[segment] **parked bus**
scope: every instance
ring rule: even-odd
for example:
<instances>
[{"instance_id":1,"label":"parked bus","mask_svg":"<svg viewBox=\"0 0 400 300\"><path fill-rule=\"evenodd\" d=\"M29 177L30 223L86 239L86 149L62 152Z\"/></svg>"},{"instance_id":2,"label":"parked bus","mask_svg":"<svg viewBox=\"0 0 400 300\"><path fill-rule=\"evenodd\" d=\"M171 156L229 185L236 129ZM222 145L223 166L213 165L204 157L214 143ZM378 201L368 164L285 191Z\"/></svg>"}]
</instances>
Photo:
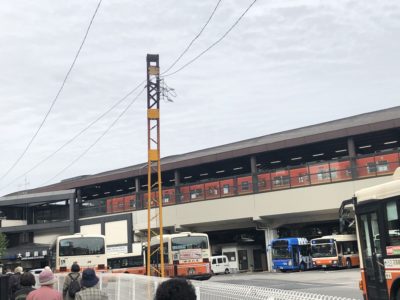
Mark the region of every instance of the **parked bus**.
<instances>
[{"instance_id":1,"label":"parked bus","mask_svg":"<svg viewBox=\"0 0 400 300\"><path fill-rule=\"evenodd\" d=\"M105 272L107 268L106 244L104 235L90 234L92 235L74 234L76 235L59 236L53 244L50 251L51 257L51 267L57 272L70 272L71 265L75 262L83 269L86 268L93 268L97 271L101 271Z\"/></svg>"},{"instance_id":2,"label":"parked bus","mask_svg":"<svg viewBox=\"0 0 400 300\"><path fill-rule=\"evenodd\" d=\"M181 232L183 233L169 234L163 234L164 252L164 264L165 276L170 277L184 277L194 279L209 279L211 276L210 258L211 254L208 236L207 234L201 233ZM159 248L160 242L160 237L156 236L151 239L151 253L153 253ZM159 269L160 259L159 255L152 255L150 264ZM152 273L155 277L159 274Z\"/></svg>"},{"instance_id":3,"label":"parked bus","mask_svg":"<svg viewBox=\"0 0 400 300\"><path fill-rule=\"evenodd\" d=\"M385 183L357 191L352 199L343 201L339 213L342 221L349 210L344 209L349 205L353 205L355 214L356 228L359 241L361 264L361 275L360 288L363 292L364 299L373 300L396 300L400 299L400 168L397 168L390 182Z\"/></svg>"},{"instance_id":4,"label":"parked bus","mask_svg":"<svg viewBox=\"0 0 400 300\"><path fill-rule=\"evenodd\" d=\"M113 273L124 273L146 275L145 257L145 253L141 244L137 245L135 243L131 253L107 253L107 262L109 270Z\"/></svg>"},{"instance_id":5,"label":"parked bus","mask_svg":"<svg viewBox=\"0 0 400 300\"><path fill-rule=\"evenodd\" d=\"M342 235L337 235L325 236L311 240L311 252L313 264L314 268L340 268L344 267L351 268L354 266L359 266L359 256L358 251L357 238L355 234L346 234Z\"/></svg>"},{"instance_id":6,"label":"parked bus","mask_svg":"<svg viewBox=\"0 0 400 300\"><path fill-rule=\"evenodd\" d=\"M274 239L271 243L272 255L273 269L280 270L284 272L288 270L294 271L312 269L312 261L310 253L310 245L307 239L303 238L294 237L292 238L286 238Z\"/></svg>"}]
</instances>

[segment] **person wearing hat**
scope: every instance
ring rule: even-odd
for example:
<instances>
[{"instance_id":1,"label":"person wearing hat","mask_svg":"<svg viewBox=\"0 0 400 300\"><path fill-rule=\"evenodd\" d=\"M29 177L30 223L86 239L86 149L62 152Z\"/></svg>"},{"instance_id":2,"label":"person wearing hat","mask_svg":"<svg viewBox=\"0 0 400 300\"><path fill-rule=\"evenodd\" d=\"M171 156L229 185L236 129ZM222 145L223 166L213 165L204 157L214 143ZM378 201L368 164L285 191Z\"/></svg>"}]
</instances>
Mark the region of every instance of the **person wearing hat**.
<instances>
[{"instance_id":1,"label":"person wearing hat","mask_svg":"<svg viewBox=\"0 0 400 300\"><path fill-rule=\"evenodd\" d=\"M99 289L98 286L99 279L96 275L95 270L91 268L87 269L85 269L82 274L81 284L82 288L82 290L75 294L75 299L80 300L108 300L108 296L107 293Z\"/></svg>"},{"instance_id":2,"label":"person wearing hat","mask_svg":"<svg viewBox=\"0 0 400 300\"><path fill-rule=\"evenodd\" d=\"M39 275L39 283L41 286L40 288L36 290L29 293L26 299L29 300L62 300L62 294L53 288L53 286L57 281L53 273L49 267L45 267L45 268Z\"/></svg>"},{"instance_id":3,"label":"person wearing hat","mask_svg":"<svg viewBox=\"0 0 400 300\"><path fill-rule=\"evenodd\" d=\"M15 296L15 293L21 288L20 281L21 274L23 273L23 268L20 266L19 266L14 269L14 273L9 279L9 296L11 300L14 300Z\"/></svg>"}]
</instances>

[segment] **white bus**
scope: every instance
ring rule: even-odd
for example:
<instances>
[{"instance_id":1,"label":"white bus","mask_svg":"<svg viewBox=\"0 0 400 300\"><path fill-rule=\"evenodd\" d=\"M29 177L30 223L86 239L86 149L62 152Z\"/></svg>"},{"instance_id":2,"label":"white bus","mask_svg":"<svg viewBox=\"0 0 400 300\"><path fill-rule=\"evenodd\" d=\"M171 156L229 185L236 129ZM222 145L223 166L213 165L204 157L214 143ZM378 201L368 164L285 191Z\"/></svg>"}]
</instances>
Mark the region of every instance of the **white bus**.
<instances>
[{"instance_id":1,"label":"white bus","mask_svg":"<svg viewBox=\"0 0 400 300\"><path fill-rule=\"evenodd\" d=\"M78 233L78 234L63 236L59 236L53 244L51 250L51 267L57 272L70 272L73 263L77 263L82 269L89 268L93 268L97 271L105 272L107 268L106 244L104 235L87 234L83 235Z\"/></svg>"},{"instance_id":2,"label":"white bus","mask_svg":"<svg viewBox=\"0 0 400 300\"><path fill-rule=\"evenodd\" d=\"M145 252L143 248L142 244L133 244L131 253L107 253L107 261L109 270L113 273L124 273L144 275L146 274L145 257Z\"/></svg>"},{"instance_id":3,"label":"white bus","mask_svg":"<svg viewBox=\"0 0 400 300\"><path fill-rule=\"evenodd\" d=\"M314 268L331 268L329 267L338 268L345 267L350 268L354 266L359 266L359 257L358 250L357 239L356 235L350 234L344 234L338 235L325 236L311 240L311 252L313 263Z\"/></svg>"},{"instance_id":4,"label":"white bus","mask_svg":"<svg viewBox=\"0 0 400 300\"><path fill-rule=\"evenodd\" d=\"M210 263L211 253L208 235L204 233L200 233L182 232L183 233L169 234L163 234L164 250L164 262L165 276L170 277L183 277L195 279L208 279L212 276ZM160 236L156 236L151 239L151 253L155 253L160 244ZM153 255L152 254L150 264L159 269L160 259L159 255ZM151 275L158 276L158 274L152 272Z\"/></svg>"}]
</instances>

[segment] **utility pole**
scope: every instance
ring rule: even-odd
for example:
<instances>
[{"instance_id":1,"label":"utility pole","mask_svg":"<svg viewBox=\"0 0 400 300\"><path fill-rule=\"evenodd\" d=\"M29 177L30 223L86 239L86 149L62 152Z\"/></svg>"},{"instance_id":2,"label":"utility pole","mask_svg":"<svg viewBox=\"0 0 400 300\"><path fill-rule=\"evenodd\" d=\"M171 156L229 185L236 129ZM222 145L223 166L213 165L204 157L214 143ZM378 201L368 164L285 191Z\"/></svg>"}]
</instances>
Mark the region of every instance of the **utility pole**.
<instances>
[{"instance_id":1,"label":"utility pole","mask_svg":"<svg viewBox=\"0 0 400 300\"><path fill-rule=\"evenodd\" d=\"M147 201L148 219L147 242L147 275L151 277L152 271L164 278L164 259L163 236L162 194L161 168L160 161L160 80L159 55L147 54L147 117L148 139L148 186ZM159 223L159 237L160 241L158 249L151 249L151 237L157 235L157 232L151 228L151 222L154 220ZM159 264L159 268L151 266L151 259L152 255L160 258ZM152 186L157 186L158 190L157 198L152 200ZM156 167L157 178L153 185L152 181L152 168ZM152 216L152 203L155 206L153 212L154 216ZM157 212L157 205L158 207L158 215Z\"/></svg>"}]
</instances>

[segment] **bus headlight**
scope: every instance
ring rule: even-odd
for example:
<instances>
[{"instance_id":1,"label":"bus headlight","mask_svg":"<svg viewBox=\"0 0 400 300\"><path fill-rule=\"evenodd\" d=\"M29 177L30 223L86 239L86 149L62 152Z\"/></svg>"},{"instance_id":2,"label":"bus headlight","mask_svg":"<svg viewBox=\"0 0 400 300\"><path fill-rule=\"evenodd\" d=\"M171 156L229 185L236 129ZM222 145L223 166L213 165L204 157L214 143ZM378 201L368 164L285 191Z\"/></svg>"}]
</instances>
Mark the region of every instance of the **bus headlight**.
<instances>
[{"instance_id":1,"label":"bus headlight","mask_svg":"<svg viewBox=\"0 0 400 300\"><path fill-rule=\"evenodd\" d=\"M337 260L332 260L332 264L335 265L337 265Z\"/></svg>"}]
</instances>

